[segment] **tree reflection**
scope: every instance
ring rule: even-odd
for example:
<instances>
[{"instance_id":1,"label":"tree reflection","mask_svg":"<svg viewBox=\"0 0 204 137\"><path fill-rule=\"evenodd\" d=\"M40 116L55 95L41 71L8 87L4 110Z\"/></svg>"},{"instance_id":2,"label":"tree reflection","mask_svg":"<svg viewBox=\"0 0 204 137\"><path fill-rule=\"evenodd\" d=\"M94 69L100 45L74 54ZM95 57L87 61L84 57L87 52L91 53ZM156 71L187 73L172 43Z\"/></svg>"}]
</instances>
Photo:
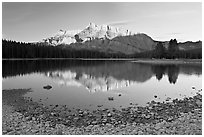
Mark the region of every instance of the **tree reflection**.
<instances>
[{"instance_id":1,"label":"tree reflection","mask_svg":"<svg viewBox=\"0 0 204 137\"><path fill-rule=\"evenodd\" d=\"M177 80L179 73L179 66L175 65L152 65L152 71L155 75L157 79L158 80L160 80L164 77L162 76L166 74L168 75L168 79L171 84L175 84Z\"/></svg>"},{"instance_id":2,"label":"tree reflection","mask_svg":"<svg viewBox=\"0 0 204 137\"><path fill-rule=\"evenodd\" d=\"M179 72L179 67L175 65L170 66L168 68L168 73L167 71L169 82L175 84L177 80Z\"/></svg>"},{"instance_id":3,"label":"tree reflection","mask_svg":"<svg viewBox=\"0 0 204 137\"><path fill-rule=\"evenodd\" d=\"M160 65L158 65L154 66L153 64L152 69L152 70L158 80L161 80L164 74L165 74L166 66Z\"/></svg>"}]
</instances>

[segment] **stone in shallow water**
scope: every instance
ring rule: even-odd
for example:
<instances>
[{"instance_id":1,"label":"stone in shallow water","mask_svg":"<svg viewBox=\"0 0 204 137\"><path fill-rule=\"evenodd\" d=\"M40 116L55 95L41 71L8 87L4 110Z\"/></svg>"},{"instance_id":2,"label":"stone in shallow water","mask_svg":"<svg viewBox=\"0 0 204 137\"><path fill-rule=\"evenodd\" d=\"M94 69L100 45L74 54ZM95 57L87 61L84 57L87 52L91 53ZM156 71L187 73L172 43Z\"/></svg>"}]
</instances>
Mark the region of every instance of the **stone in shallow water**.
<instances>
[{"instance_id":1,"label":"stone in shallow water","mask_svg":"<svg viewBox=\"0 0 204 137\"><path fill-rule=\"evenodd\" d=\"M108 97L109 102L110 101L113 101L115 99L112 97Z\"/></svg>"},{"instance_id":2,"label":"stone in shallow water","mask_svg":"<svg viewBox=\"0 0 204 137\"><path fill-rule=\"evenodd\" d=\"M42 88L49 90L53 87L52 86L48 85L47 85Z\"/></svg>"},{"instance_id":3,"label":"stone in shallow water","mask_svg":"<svg viewBox=\"0 0 204 137\"><path fill-rule=\"evenodd\" d=\"M171 99L172 98L168 97L167 96L166 101L170 101Z\"/></svg>"}]
</instances>

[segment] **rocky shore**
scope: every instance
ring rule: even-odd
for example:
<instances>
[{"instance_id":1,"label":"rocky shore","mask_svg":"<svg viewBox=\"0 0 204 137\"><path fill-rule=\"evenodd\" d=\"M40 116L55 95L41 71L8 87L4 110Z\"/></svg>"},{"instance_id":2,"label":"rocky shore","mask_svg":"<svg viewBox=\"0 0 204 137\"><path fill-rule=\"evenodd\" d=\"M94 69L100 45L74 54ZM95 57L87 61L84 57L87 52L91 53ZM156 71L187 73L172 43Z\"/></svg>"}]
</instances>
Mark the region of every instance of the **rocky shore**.
<instances>
[{"instance_id":1,"label":"rocky shore","mask_svg":"<svg viewBox=\"0 0 204 137\"><path fill-rule=\"evenodd\" d=\"M148 103L148 105L144 107L133 104L126 108L119 110L114 108L110 109L103 108L99 108L93 111L77 109L73 110L69 109L66 105L57 105L45 106L40 102L35 102L30 98L28 98L22 96L28 92L32 92L32 89L14 89L10 90L2 90L2 134L13 135L45 135L50 134L61 135L65 134L72 135L86 135L93 134L101 135L105 134L110 135L112 134L117 135L161 135L170 135L168 134L177 135L202 135L202 95L200 89L195 96L181 99L175 99L171 101L159 102L152 101Z\"/></svg>"}]
</instances>

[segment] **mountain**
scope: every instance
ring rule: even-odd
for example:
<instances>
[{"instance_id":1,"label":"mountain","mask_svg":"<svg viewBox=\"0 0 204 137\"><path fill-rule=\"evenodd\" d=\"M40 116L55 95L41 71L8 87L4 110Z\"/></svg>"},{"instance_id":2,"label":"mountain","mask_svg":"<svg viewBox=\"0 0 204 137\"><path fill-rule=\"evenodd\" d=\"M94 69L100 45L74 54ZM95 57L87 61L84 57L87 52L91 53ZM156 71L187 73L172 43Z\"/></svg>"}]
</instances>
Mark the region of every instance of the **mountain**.
<instances>
[{"instance_id":1,"label":"mountain","mask_svg":"<svg viewBox=\"0 0 204 137\"><path fill-rule=\"evenodd\" d=\"M79 42L83 42L95 39L112 39L118 36L125 36L134 34L134 33L128 30L120 28L114 27L107 25L97 25L93 23L90 23L88 27L87 27L83 30L74 30L70 31L60 30L59 31L55 36L44 39L41 41L39 42L45 43L49 45L54 45L54 46L62 44L68 44Z\"/></svg>"},{"instance_id":2,"label":"mountain","mask_svg":"<svg viewBox=\"0 0 204 137\"><path fill-rule=\"evenodd\" d=\"M81 30L75 30L69 31L61 30L52 37L46 38L39 42L40 43L44 45L59 46L66 49L67 48L71 48L77 50L91 50L103 52L108 53L114 53L131 54L138 53L146 51L150 51L153 50L159 41L155 41L149 36L145 34L141 33L135 33L127 29L124 29L107 25L97 25L93 23L90 23L85 29ZM183 43L178 43L179 45L179 49L182 50L191 50L198 49L202 48L202 42L200 41L196 42L192 42L188 41ZM168 41L164 41L166 42L162 42L165 47L168 48Z\"/></svg>"},{"instance_id":3,"label":"mountain","mask_svg":"<svg viewBox=\"0 0 204 137\"><path fill-rule=\"evenodd\" d=\"M62 44L68 44L75 43L76 41L75 36L74 38L75 34L76 34L80 32L82 30L74 30L70 31L58 30L60 31L56 34L55 35L55 36L44 39L38 43L44 43L44 44L56 46Z\"/></svg>"},{"instance_id":4,"label":"mountain","mask_svg":"<svg viewBox=\"0 0 204 137\"><path fill-rule=\"evenodd\" d=\"M100 26L93 23L90 23L90 25L82 31L79 33L75 35L75 40L76 38L77 42L82 42L95 39L112 39L119 36L126 36L134 34L134 33L128 30L124 29L111 26L107 25L104 25Z\"/></svg>"}]
</instances>

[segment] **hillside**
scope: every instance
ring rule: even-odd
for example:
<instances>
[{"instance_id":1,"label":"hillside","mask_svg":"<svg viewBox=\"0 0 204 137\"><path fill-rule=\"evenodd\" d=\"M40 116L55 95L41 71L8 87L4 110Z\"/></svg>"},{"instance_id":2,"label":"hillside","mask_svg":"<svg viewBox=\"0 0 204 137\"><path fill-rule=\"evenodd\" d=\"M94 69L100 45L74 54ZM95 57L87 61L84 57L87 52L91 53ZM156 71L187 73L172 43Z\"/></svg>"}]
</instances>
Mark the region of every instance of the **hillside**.
<instances>
[{"instance_id":1,"label":"hillside","mask_svg":"<svg viewBox=\"0 0 204 137\"><path fill-rule=\"evenodd\" d=\"M69 45L63 45L63 48L68 48L72 47L72 48L80 50L81 49L96 50L102 52L113 53L117 53L132 54L144 51L151 50L156 46L155 42L148 36L144 34L137 34L133 35L127 36L122 36L116 37L110 40L111 39L95 39L81 43L74 43Z\"/></svg>"},{"instance_id":2,"label":"hillside","mask_svg":"<svg viewBox=\"0 0 204 137\"><path fill-rule=\"evenodd\" d=\"M201 49L202 47L202 42L200 41L195 42L189 41L182 43L178 43L179 45L180 50L188 50Z\"/></svg>"}]
</instances>

